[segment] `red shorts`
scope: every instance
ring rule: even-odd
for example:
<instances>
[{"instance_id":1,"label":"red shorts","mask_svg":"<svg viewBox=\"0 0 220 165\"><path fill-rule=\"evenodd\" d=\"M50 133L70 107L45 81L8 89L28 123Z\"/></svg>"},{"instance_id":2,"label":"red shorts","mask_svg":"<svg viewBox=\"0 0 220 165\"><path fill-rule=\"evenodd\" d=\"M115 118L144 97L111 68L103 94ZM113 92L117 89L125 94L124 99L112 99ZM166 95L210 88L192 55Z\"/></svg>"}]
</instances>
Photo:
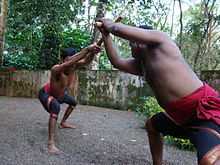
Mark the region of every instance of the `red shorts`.
<instances>
[{"instance_id":1,"label":"red shorts","mask_svg":"<svg viewBox=\"0 0 220 165\"><path fill-rule=\"evenodd\" d=\"M220 100L218 92L208 85L208 84L204 83L204 85L196 90L192 93L191 94L179 99L179 100L170 103L166 106L165 110L170 117L178 124L180 125L185 124L193 118L195 117L199 119L206 120L211 120L215 122L216 124L220 125Z\"/></svg>"}]
</instances>

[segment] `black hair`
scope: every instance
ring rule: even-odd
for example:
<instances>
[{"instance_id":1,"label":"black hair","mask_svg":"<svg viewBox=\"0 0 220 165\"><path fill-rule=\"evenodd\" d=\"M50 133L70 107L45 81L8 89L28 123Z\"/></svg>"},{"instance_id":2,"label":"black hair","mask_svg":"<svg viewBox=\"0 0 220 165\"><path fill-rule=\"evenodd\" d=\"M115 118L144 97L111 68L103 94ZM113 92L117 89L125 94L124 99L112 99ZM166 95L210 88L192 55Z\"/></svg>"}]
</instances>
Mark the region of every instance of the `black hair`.
<instances>
[{"instance_id":1,"label":"black hair","mask_svg":"<svg viewBox=\"0 0 220 165\"><path fill-rule=\"evenodd\" d=\"M139 28L151 30L153 29L153 27L149 25L145 24L146 25L142 25L138 26Z\"/></svg>"},{"instance_id":2,"label":"black hair","mask_svg":"<svg viewBox=\"0 0 220 165\"><path fill-rule=\"evenodd\" d=\"M76 49L75 48L71 48L70 46L70 48L66 48L61 50L61 54L60 55L61 59L64 59L69 56L72 56L77 53Z\"/></svg>"}]
</instances>

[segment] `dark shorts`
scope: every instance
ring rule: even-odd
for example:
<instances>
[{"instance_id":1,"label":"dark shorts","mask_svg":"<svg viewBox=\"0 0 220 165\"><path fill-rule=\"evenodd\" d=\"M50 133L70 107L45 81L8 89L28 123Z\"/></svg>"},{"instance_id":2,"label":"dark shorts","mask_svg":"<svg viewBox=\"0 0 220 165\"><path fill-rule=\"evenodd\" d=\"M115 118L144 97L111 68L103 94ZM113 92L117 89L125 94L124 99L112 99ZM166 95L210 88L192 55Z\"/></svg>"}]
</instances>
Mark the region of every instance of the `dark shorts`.
<instances>
[{"instance_id":1,"label":"dark shorts","mask_svg":"<svg viewBox=\"0 0 220 165\"><path fill-rule=\"evenodd\" d=\"M49 108L48 105L48 100L50 96L43 88L39 90L39 95L38 97L43 106L48 113L52 113L58 115L60 111L60 104L66 103L67 104L72 106L76 106L77 104L77 103L74 97L69 95L68 94L67 90L65 90L64 95L62 98L53 98L50 103Z\"/></svg>"},{"instance_id":2,"label":"dark shorts","mask_svg":"<svg viewBox=\"0 0 220 165\"><path fill-rule=\"evenodd\" d=\"M157 131L161 133L165 136L168 135L179 138L188 139L190 140L192 144L194 144L195 148L197 149L197 153L198 159L199 160L211 149L216 146L220 144L220 137L218 136L220 132L220 126L213 122L214 121L195 119L193 120L186 125L182 127L177 125L171 120L163 113L162 112L153 116L151 121L154 127Z\"/></svg>"}]
</instances>

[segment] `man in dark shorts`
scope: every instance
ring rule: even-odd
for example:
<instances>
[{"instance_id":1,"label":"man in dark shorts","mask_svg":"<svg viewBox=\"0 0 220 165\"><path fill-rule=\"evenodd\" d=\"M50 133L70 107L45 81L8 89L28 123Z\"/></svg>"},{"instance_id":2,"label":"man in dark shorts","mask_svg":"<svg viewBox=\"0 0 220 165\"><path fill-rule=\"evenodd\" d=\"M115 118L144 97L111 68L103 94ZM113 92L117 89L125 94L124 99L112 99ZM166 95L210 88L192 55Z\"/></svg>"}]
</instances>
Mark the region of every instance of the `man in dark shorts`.
<instances>
[{"instance_id":1,"label":"man in dark shorts","mask_svg":"<svg viewBox=\"0 0 220 165\"><path fill-rule=\"evenodd\" d=\"M100 19L96 24L100 31L101 31L108 57L114 67L126 72L144 77L151 87L160 106L164 108L165 112L157 114L151 118L146 123L146 127L148 134L151 152L154 165L162 165L162 153L163 147L162 135L172 135L176 137L189 138L196 148L198 153L198 163L201 165L220 164L220 130L219 126L220 122L220 100L216 91L207 84L202 82L185 61L177 45L164 33L153 29L146 25L138 27L129 26L121 23L115 23L108 19ZM132 57L128 59L124 59L118 56L118 54L114 47L110 33L130 41Z\"/></svg>"},{"instance_id":2,"label":"man in dark shorts","mask_svg":"<svg viewBox=\"0 0 220 165\"><path fill-rule=\"evenodd\" d=\"M86 65L91 62L95 55L100 51L100 47L95 44L93 44L83 49L77 54L74 48L68 48L64 49L61 53L61 63L53 66L51 69L51 74L50 81L42 87L39 92L39 99L43 106L47 111L50 115L49 119L48 132L48 149L49 153L60 153L60 150L56 147L55 142L55 131L58 115L60 111L60 104L64 103L68 104L68 106L61 121L60 126L62 128L75 128L75 126L68 123L66 121L69 116L73 110L77 103L73 96L68 95L67 89L71 87L75 81L76 76L75 71L80 67Z\"/></svg>"}]
</instances>

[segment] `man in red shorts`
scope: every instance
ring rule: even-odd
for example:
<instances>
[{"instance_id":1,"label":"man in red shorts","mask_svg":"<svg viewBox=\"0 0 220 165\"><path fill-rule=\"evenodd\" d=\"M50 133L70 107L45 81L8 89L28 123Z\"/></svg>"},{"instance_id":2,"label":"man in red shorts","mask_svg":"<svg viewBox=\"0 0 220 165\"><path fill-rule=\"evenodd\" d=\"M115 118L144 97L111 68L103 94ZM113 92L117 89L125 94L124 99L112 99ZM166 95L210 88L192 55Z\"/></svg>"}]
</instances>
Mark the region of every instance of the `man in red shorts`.
<instances>
[{"instance_id":1,"label":"man in red shorts","mask_svg":"<svg viewBox=\"0 0 220 165\"><path fill-rule=\"evenodd\" d=\"M162 149L163 143L161 134L184 138L189 138L196 148L198 155L198 163L201 165L220 164L220 126L220 100L218 97L218 93L208 85L202 82L186 62L177 46L165 33L154 30L150 27L145 25L145 26L136 27L125 25L121 23L115 23L108 19L101 19L97 21L97 26L102 33L106 51L109 59L113 65L115 67L122 71L137 75L143 76L152 88L160 106L164 108L165 112L157 114L151 118L146 123L146 127L148 134L151 152L154 165L162 165ZM110 33L130 41L132 57L127 59L120 58L114 47Z\"/></svg>"},{"instance_id":2,"label":"man in red shorts","mask_svg":"<svg viewBox=\"0 0 220 165\"><path fill-rule=\"evenodd\" d=\"M68 95L67 90L74 83L75 77L75 72L78 68L87 64L92 61L94 55L100 51L100 47L95 44L93 44L83 49L77 54L74 48L68 48L64 49L61 53L61 64L54 65L51 69L51 74L50 81L41 88L39 92L39 99L44 107L50 115L49 119L48 132L48 149L49 153L60 153L60 150L56 147L55 142L55 131L58 115L60 111L60 104L64 103L68 104L68 106L61 121L60 126L62 128L75 128L75 126L68 123L66 121L76 105L77 104L73 96Z\"/></svg>"}]
</instances>

